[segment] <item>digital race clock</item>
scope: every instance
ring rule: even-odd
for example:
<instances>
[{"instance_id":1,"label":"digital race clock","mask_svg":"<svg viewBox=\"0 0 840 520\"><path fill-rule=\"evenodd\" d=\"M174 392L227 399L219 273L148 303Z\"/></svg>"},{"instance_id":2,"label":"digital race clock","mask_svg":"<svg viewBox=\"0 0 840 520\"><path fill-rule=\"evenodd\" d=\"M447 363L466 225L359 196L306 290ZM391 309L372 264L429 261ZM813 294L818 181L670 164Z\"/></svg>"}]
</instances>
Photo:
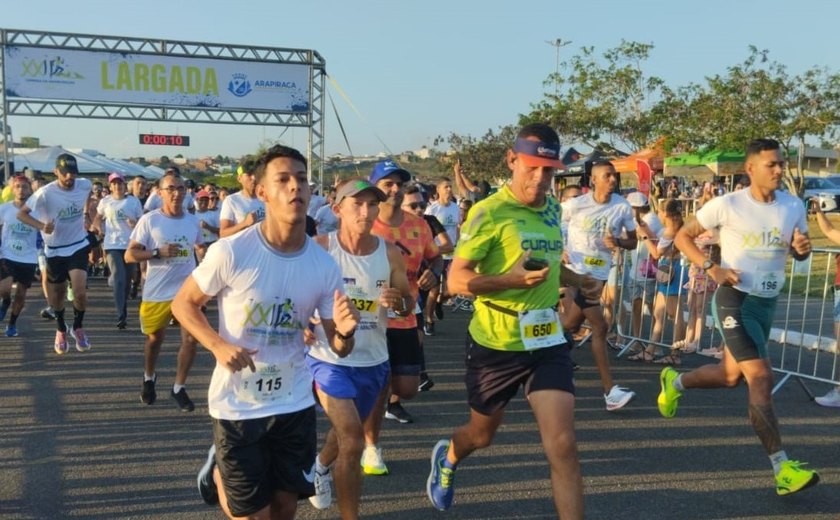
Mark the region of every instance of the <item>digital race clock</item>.
<instances>
[{"instance_id":1,"label":"digital race clock","mask_svg":"<svg viewBox=\"0 0 840 520\"><path fill-rule=\"evenodd\" d=\"M151 134L139 134L139 143L143 145L183 146L190 146L190 140L189 136L175 135Z\"/></svg>"}]
</instances>

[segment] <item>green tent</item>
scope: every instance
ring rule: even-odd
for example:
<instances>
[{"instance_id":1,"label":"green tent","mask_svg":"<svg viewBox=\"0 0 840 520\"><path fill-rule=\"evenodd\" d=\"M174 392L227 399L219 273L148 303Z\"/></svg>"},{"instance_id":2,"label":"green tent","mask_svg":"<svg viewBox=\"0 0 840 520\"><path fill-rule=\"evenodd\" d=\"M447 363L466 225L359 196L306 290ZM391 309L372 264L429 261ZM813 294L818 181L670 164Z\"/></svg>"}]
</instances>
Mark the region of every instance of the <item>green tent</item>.
<instances>
[{"instance_id":1,"label":"green tent","mask_svg":"<svg viewBox=\"0 0 840 520\"><path fill-rule=\"evenodd\" d=\"M746 156L742 152L714 150L700 153L687 153L665 158L664 163L664 175L669 176L710 178L714 176L735 175L744 173L743 165Z\"/></svg>"}]
</instances>

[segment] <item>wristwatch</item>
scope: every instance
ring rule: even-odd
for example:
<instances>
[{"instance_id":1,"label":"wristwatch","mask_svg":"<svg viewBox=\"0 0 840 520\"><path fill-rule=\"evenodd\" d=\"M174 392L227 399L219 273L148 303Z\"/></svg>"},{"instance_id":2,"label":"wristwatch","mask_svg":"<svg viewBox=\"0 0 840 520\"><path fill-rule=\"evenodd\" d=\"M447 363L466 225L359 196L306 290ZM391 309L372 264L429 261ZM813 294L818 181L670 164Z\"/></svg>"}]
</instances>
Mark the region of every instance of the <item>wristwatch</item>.
<instances>
[{"instance_id":1,"label":"wristwatch","mask_svg":"<svg viewBox=\"0 0 840 520\"><path fill-rule=\"evenodd\" d=\"M156 259L160 259L161 257L159 248L156 248L152 250L152 258Z\"/></svg>"},{"instance_id":2,"label":"wristwatch","mask_svg":"<svg viewBox=\"0 0 840 520\"><path fill-rule=\"evenodd\" d=\"M356 331L355 327L350 333L346 335L336 330L335 333L336 336L343 341L347 341L353 337Z\"/></svg>"},{"instance_id":3,"label":"wristwatch","mask_svg":"<svg viewBox=\"0 0 840 520\"><path fill-rule=\"evenodd\" d=\"M703 271L705 272L712 268L715 264L709 259L708 259L703 262L702 267Z\"/></svg>"}]
</instances>

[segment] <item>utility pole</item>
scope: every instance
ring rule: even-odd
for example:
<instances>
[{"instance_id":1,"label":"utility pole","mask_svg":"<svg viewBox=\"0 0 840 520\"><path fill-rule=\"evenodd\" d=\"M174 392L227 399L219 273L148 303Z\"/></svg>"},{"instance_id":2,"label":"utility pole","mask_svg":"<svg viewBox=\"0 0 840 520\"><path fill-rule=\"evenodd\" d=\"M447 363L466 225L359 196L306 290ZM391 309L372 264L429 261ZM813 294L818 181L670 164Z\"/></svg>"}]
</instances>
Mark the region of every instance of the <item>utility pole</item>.
<instances>
[{"instance_id":1,"label":"utility pole","mask_svg":"<svg viewBox=\"0 0 840 520\"><path fill-rule=\"evenodd\" d=\"M544 41L548 44L556 48L556 56L555 79L555 95L559 95L559 77L560 55L560 48L566 46L572 43L572 42L568 40L564 41L562 38L558 38L552 41Z\"/></svg>"}]
</instances>

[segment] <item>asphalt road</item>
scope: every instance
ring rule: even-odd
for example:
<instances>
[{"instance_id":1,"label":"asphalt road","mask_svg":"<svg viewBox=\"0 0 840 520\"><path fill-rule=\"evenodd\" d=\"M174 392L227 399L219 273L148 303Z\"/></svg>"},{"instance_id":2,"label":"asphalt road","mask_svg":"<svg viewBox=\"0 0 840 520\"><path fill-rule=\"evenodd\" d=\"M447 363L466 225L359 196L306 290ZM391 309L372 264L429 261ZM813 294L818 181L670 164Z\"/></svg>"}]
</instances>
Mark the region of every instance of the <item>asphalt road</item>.
<instances>
[{"instance_id":1,"label":"asphalt road","mask_svg":"<svg viewBox=\"0 0 840 520\"><path fill-rule=\"evenodd\" d=\"M149 407L140 404L143 339L136 324L137 302L132 302L130 328L120 332L114 327L110 293L102 279L91 280L91 305L85 321L94 346L91 352L57 356L51 348L55 325L36 316L42 300L35 297L19 321L20 338L0 338L0 519L223 518L220 511L202 504L195 488L195 476L212 438L205 400L213 359L202 349L187 386L198 406L194 413L180 413L166 394L174 374L177 333L166 343L159 364L159 402ZM676 419L661 419L655 407L658 367L613 359L615 381L636 391L639 397L623 411L607 413L588 345L574 352L582 368L577 374L576 427L586 494L587 519L840 519L840 409L825 409L813 404L795 381L786 383L775 396L788 455L809 462L823 475L819 486L785 499L775 496L771 467L746 418L746 389L690 391L683 399ZM555 518L546 465L532 415L521 395L513 401L492 447L475 454L459 467L454 508L443 514L432 509L424 493L431 447L468 417L462 374L466 313L449 314L427 342L429 365L436 387L406 405L417 421L403 426L386 420L381 443L391 475L365 478L361 513L368 518L536 519ZM336 507L320 512L302 501L297 518L312 519L339 518ZM683 368L710 362L707 357L687 356ZM320 419L319 433L327 431L327 421ZM818 395L829 387L811 384Z\"/></svg>"}]
</instances>

